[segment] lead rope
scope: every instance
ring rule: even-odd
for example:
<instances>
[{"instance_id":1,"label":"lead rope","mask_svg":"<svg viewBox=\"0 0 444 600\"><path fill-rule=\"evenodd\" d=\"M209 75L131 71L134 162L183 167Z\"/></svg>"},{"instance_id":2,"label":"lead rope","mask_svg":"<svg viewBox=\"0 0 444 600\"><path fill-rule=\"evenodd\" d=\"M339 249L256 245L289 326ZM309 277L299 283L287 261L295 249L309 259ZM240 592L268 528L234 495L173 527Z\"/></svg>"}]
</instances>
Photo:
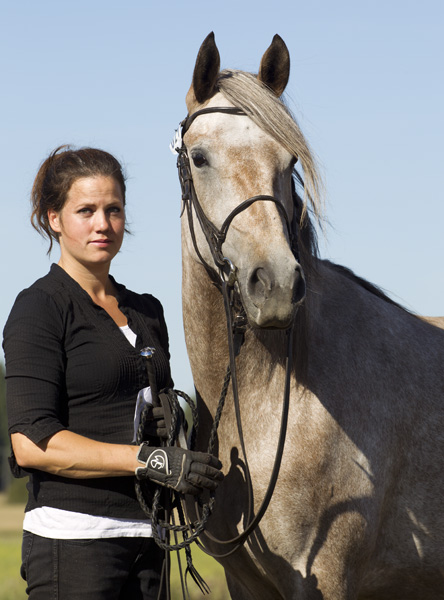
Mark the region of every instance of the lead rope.
<instances>
[{"instance_id":1,"label":"lead rope","mask_svg":"<svg viewBox=\"0 0 444 600\"><path fill-rule=\"evenodd\" d=\"M189 534L190 527L185 523L181 503L184 497L176 492L157 487L153 495L150 491L148 482L136 480L135 485L137 498L144 512L151 520L153 537L157 545L165 551L165 558L163 570L163 575L166 582L167 598L170 599L169 580L169 551L178 551L177 555L181 579L183 598L189 597L186 581L187 574L189 574L203 593L209 593L210 589L193 565L191 556L190 545L201 532L206 525L210 512L209 507L205 509L200 523L194 523L191 527L193 531ZM177 397L181 395L190 405L193 417L193 422L197 427L197 410L193 401L185 393L178 390L167 389L161 392L161 397L166 397L171 407L171 422L168 439L165 445L170 446L175 444L180 407ZM145 407L142 413L135 441L139 444L144 441L144 429L148 415L149 407ZM182 570L179 553L180 549L185 549L187 568L185 574L185 581L182 575ZM177 508L180 520L180 525L176 525L172 508ZM161 520L159 514L163 509L165 513L165 519ZM182 542L178 542L178 532L184 537ZM175 543L171 543L170 538L172 532ZM166 507L161 506L161 497ZM192 440L195 435L193 427Z\"/></svg>"},{"instance_id":2,"label":"lead rope","mask_svg":"<svg viewBox=\"0 0 444 600\"><path fill-rule=\"evenodd\" d=\"M203 508L203 514L200 521L186 525L182 506L183 495L164 488L157 487L153 495L147 481L140 481L136 479L135 484L137 498L144 512L151 520L153 537L157 545L165 551L165 559L162 571L162 578L166 583L167 598L170 599L169 578L169 551L176 551L181 579L183 598L189 597L186 579L189 574L203 594L211 592L209 587L194 566L192 561L190 545L201 534L205 527L214 505L214 496ZM188 395L178 390L168 389L162 390L158 395L153 362L154 348L144 348L140 354L146 358L146 368L151 389L154 406L162 405L166 415L170 413L171 418L168 429L169 433L166 445L171 446L175 444L179 436L179 416L181 408L178 400L178 396L182 397L190 406L193 420L193 427L189 442L194 446L198 428L197 406ZM146 406L142 412L136 436L136 443L140 445L144 441L144 432L150 406ZM187 566L184 579L182 573L182 569L179 552L183 548L185 552ZM172 508L177 509L181 525L176 525ZM161 520L158 513L165 510L165 519ZM178 533L182 533L183 541L178 542ZM174 544L169 540L172 532L174 539ZM159 597L163 589L160 585ZM161 505L161 497L164 504L165 508ZM168 411L164 409L168 404Z\"/></svg>"},{"instance_id":3,"label":"lead rope","mask_svg":"<svg viewBox=\"0 0 444 600\"><path fill-rule=\"evenodd\" d=\"M169 512L164 520L159 520L159 513L162 509L161 500L162 495L170 493L164 488L157 487L153 495L148 482L135 479L135 486L137 498L145 514L151 519L153 536L158 546L165 550L166 557L170 551L177 551L177 555L182 588L183 598L189 597L186 579L189 574L203 594L209 593L210 589L193 565L190 546L204 531L215 502L214 493L210 492L209 502L201 504L199 508L202 513L198 521L190 522L186 517L186 512L183 507L184 503L183 495L171 491L170 498L175 498L169 502L172 508L177 508L180 524L176 526L173 511ZM179 390L165 389L160 394L161 399L167 397L171 407L171 423L169 429L169 434L166 445L171 446L176 442L177 425L180 406L177 397L182 397L190 407L192 414L193 426L190 438L190 448L194 448L199 425L196 404L188 395ZM214 448L218 427L222 414L231 378L230 366L228 366L210 436L210 447ZM142 412L136 436L136 443L141 444L144 440L144 432L149 410L147 405ZM144 353L148 375L150 382L156 380L151 359L154 352ZM166 578L167 598L170 598L169 582L168 559L166 558L163 569L163 574ZM183 578L179 552L182 548L185 552L187 567ZM158 395L154 394L155 402L162 403ZM184 541L178 542L178 534L182 535ZM172 532L175 543L171 543L170 538ZM160 533L162 529L166 532L164 538ZM152 387L156 391L156 384Z\"/></svg>"}]
</instances>

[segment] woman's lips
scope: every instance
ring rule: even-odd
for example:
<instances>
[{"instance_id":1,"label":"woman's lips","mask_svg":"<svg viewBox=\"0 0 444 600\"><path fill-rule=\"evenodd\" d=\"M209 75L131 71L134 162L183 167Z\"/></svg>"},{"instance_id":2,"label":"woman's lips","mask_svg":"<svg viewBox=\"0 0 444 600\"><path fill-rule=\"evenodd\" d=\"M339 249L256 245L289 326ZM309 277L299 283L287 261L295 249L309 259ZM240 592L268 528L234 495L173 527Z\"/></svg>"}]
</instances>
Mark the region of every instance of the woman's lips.
<instances>
[{"instance_id":1,"label":"woman's lips","mask_svg":"<svg viewBox=\"0 0 444 600\"><path fill-rule=\"evenodd\" d=\"M102 240L94 240L91 242L89 243L99 246L106 246L113 242L112 241L108 239L104 239Z\"/></svg>"}]
</instances>

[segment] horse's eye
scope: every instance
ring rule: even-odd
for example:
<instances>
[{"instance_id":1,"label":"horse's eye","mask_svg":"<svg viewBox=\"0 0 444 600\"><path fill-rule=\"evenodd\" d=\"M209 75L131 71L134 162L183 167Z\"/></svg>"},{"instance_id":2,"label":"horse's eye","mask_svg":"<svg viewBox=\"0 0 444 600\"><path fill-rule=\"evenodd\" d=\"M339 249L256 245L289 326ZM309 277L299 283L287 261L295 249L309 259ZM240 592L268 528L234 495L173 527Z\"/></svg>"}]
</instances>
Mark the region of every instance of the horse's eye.
<instances>
[{"instance_id":1,"label":"horse's eye","mask_svg":"<svg viewBox=\"0 0 444 600\"><path fill-rule=\"evenodd\" d=\"M207 164L207 161L205 157L200 153L197 153L192 155L192 159L194 164L197 168L200 168L206 164Z\"/></svg>"}]
</instances>

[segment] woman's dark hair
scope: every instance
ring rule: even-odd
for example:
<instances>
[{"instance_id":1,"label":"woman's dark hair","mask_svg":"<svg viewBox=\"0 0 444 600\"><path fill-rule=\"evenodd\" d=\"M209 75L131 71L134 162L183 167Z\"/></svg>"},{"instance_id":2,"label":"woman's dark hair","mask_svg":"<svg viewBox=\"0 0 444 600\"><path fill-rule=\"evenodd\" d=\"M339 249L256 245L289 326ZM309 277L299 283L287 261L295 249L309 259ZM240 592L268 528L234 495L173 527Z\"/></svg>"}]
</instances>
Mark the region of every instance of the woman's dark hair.
<instances>
[{"instance_id":1,"label":"woman's dark hair","mask_svg":"<svg viewBox=\"0 0 444 600\"><path fill-rule=\"evenodd\" d=\"M34 182L31 194L32 211L31 222L34 228L44 237L48 238L50 244L48 254L52 251L53 241L58 241L58 235L51 229L48 218L48 210L52 209L58 212L63 208L69 191L74 182L79 178L101 176L112 177L117 181L121 188L124 204L126 191L125 178L122 167L118 160L106 151L87 147L75 150L67 145L56 148L41 165Z\"/></svg>"}]
</instances>

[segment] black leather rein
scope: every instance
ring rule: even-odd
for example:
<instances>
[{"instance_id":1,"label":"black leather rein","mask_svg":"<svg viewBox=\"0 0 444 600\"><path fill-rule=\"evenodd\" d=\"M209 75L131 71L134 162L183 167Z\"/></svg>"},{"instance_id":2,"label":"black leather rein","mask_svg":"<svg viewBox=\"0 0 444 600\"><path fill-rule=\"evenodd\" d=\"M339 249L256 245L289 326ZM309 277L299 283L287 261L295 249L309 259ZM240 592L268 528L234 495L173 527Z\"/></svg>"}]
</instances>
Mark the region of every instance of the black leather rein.
<instances>
[{"instance_id":1,"label":"black leather rein","mask_svg":"<svg viewBox=\"0 0 444 600\"><path fill-rule=\"evenodd\" d=\"M243 342L246 321L242 306L237 314L233 314L241 304L235 292L236 268L228 258L224 257L222 247L233 219L239 214L257 201L270 201L275 203L286 224L291 247L294 254L298 260L297 235L297 221L296 210L293 211L293 220L291 224L284 207L280 201L270 195L258 195L247 199L237 206L227 217L219 229L208 219L198 199L195 191L186 147L183 141L183 137L195 119L201 115L216 112L244 116L249 116L242 109L227 107L209 107L195 112L181 123L181 134L177 140L179 144L175 149L178 154L177 164L182 191L183 213L186 208L193 245L198 257L213 282L222 291L227 322L229 353L230 361L222 394L213 424L208 451L212 452L230 378L232 386L239 438L245 461L245 470L248 493L248 524L243 532L230 540L220 540L211 535L208 531L203 532L208 538L222 545L235 545L226 554L214 554L203 548L205 552L217 558L228 556L238 549L257 526L268 508L278 477L284 448L288 419L292 363L293 327L287 329L287 340L285 386L279 437L274 463L267 490L261 505L255 516L253 516L252 484L247 459L242 428L236 372L236 358ZM209 247L216 268L205 261L198 247L194 229L193 208L195 212ZM199 514L199 508L196 503L196 509Z\"/></svg>"}]
</instances>

